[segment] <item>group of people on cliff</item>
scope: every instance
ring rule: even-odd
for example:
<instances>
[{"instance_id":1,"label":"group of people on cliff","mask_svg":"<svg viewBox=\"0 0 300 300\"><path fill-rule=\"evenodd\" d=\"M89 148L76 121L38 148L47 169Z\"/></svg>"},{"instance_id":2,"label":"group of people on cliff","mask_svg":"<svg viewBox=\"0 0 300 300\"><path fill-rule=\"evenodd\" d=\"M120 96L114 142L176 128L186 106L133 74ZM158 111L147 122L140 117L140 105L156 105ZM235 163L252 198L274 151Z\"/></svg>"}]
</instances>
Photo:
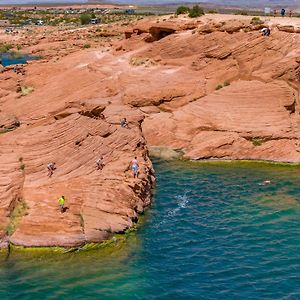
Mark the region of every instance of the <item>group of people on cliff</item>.
<instances>
[{"instance_id":1,"label":"group of people on cliff","mask_svg":"<svg viewBox=\"0 0 300 300\"><path fill-rule=\"evenodd\" d=\"M268 27L266 27L262 29L261 32L263 36L270 36L271 32L271 29ZM283 7L280 11L280 13L281 17L285 17L286 13L286 9L284 8ZM277 11L275 8L273 11L273 16L276 17L277 15ZM292 10L289 10L289 17L292 17L293 13Z\"/></svg>"},{"instance_id":2,"label":"group of people on cliff","mask_svg":"<svg viewBox=\"0 0 300 300\"><path fill-rule=\"evenodd\" d=\"M133 178L138 178L139 170L139 163L136 155L130 163L129 168L130 168L132 172ZM46 175L50 178L51 178L57 168L56 167L56 163L54 162L49 162L47 165L48 175ZM101 170L105 167L104 158L105 157L101 156L96 160L96 168L97 170ZM65 196L61 196L58 200L61 214L65 211L65 200L66 202ZM129 129L129 124L126 118L123 118L120 123L120 127Z\"/></svg>"}]
</instances>

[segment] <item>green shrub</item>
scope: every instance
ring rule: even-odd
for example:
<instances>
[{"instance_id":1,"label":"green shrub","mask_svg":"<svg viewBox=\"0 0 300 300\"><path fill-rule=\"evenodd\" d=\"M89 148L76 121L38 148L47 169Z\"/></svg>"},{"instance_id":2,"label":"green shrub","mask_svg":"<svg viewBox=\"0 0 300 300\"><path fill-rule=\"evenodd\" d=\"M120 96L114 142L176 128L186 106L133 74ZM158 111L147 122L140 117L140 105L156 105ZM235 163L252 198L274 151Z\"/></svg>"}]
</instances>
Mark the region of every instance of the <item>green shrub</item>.
<instances>
[{"instance_id":1,"label":"green shrub","mask_svg":"<svg viewBox=\"0 0 300 300\"><path fill-rule=\"evenodd\" d=\"M91 15L87 14L81 14L80 17L80 21L82 25L86 25L90 23L91 19Z\"/></svg>"},{"instance_id":2,"label":"green shrub","mask_svg":"<svg viewBox=\"0 0 300 300\"><path fill-rule=\"evenodd\" d=\"M216 90L219 90L223 88L223 85L222 84L218 84L216 88Z\"/></svg>"},{"instance_id":3,"label":"green shrub","mask_svg":"<svg viewBox=\"0 0 300 300\"><path fill-rule=\"evenodd\" d=\"M189 15L189 17L194 18L198 17L205 14L204 13L204 12L202 8L197 5L196 6L192 6L194 7L190 10Z\"/></svg>"},{"instance_id":4,"label":"green shrub","mask_svg":"<svg viewBox=\"0 0 300 300\"><path fill-rule=\"evenodd\" d=\"M91 45L89 44L84 44L83 47L85 49L87 49L91 47Z\"/></svg>"},{"instance_id":5,"label":"green shrub","mask_svg":"<svg viewBox=\"0 0 300 300\"><path fill-rule=\"evenodd\" d=\"M235 15L243 15L247 16L248 14L248 12L246 11L239 11L235 12Z\"/></svg>"},{"instance_id":6,"label":"green shrub","mask_svg":"<svg viewBox=\"0 0 300 300\"><path fill-rule=\"evenodd\" d=\"M263 142L263 139L259 138L252 138L252 140L251 140L253 145L255 146L259 146L263 144L264 140Z\"/></svg>"},{"instance_id":7,"label":"green shrub","mask_svg":"<svg viewBox=\"0 0 300 300\"><path fill-rule=\"evenodd\" d=\"M176 11L176 15L185 14L189 13L190 12L190 8L186 6L179 6Z\"/></svg>"},{"instance_id":8,"label":"green shrub","mask_svg":"<svg viewBox=\"0 0 300 300\"><path fill-rule=\"evenodd\" d=\"M228 81L224 81L223 86L225 87L230 85L230 82Z\"/></svg>"},{"instance_id":9,"label":"green shrub","mask_svg":"<svg viewBox=\"0 0 300 300\"><path fill-rule=\"evenodd\" d=\"M263 21L258 17L254 17L252 18L250 23L254 25L258 25L263 24Z\"/></svg>"},{"instance_id":10,"label":"green shrub","mask_svg":"<svg viewBox=\"0 0 300 300\"><path fill-rule=\"evenodd\" d=\"M14 47L10 44L8 44L2 43L4 44L0 44L0 53L6 53L11 49Z\"/></svg>"}]
</instances>

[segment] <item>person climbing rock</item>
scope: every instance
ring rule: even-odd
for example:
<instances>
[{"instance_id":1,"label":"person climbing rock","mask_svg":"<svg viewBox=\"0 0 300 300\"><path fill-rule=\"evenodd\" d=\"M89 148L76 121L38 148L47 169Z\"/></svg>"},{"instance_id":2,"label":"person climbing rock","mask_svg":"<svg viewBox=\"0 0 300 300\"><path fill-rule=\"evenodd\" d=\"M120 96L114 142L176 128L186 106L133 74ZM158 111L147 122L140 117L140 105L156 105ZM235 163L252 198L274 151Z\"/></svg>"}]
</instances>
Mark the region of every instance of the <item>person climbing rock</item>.
<instances>
[{"instance_id":1,"label":"person climbing rock","mask_svg":"<svg viewBox=\"0 0 300 300\"><path fill-rule=\"evenodd\" d=\"M96 161L97 169L98 170L102 170L104 166L103 160L103 156L102 156Z\"/></svg>"},{"instance_id":2,"label":"person climbing rock","mask_svg":"<svg viewBox=\"0 0 300 300\"><path fill-rule=\"evenodd\" d=\"M138 161L136 156L132 161L131 164L131 168L133 175L134 178L137 178L138 176L139 166Z\"/></svg>"},{"instance_id":3,"label":"person climbing rock","mask_svg":"<svg viewBox=\"0 0 300 300\"><path fill-rule=\"evenodd\" d=\"M270 36L271 31L270 28L265 27L265 29L264 27L261 31L263 36Z\"/></svg>"},{"instance_id":4,"label":"person climbing rock","mask_svg":"<svg viewBox=\"0 0 300 300\"><path fill-rule=\"evenodd\" d=\"M121 127L124 128L128 128L128 124L129 125L126 118L123 118L120 123Z\"/></svg>"},{"instance_id":5,"label":"person climbing rock","mask_svg":"<svg viewBox=\"0 0 300 300\"><path fill-rule=\"evenodd\" d=\"M48 172L48 177L50 178L53 174L53 173L56 168L55 164L54 162L50 162L47 166Z\"/></svg>"},{"instance_id":6,"label":"person climbing rock","mask_svg":"<svg viewBox=\"0 0 300 300\"><path fill-rule=\"evenodd\" d=\"M62 196L58 199L58 201L60 208L61 213L63 213L64 212L65 198L66 197Z\"/></svg>"}]
</instances>

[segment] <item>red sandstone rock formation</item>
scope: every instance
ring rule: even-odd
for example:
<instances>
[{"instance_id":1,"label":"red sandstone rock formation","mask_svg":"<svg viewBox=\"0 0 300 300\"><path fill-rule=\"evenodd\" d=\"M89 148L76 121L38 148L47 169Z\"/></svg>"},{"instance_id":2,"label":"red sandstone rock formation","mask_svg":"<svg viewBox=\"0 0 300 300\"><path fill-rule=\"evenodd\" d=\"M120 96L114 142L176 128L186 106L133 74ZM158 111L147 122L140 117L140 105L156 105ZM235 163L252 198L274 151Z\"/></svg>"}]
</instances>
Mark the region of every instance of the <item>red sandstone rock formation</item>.
<instances>
[{"instance_id":1,"label":"red sandstone rock formation","mask_svg":"<svg viewBox=\"0 0 300 300\"><path fill-rule=\"evenodd\" d=\"M136 222L138 215L150 202L150 191L154 179L146 143L151 147L165 147L182 151L184 157L191 159L221 158L226 159L258 159L295 162L300 162L299 133L299 91L300 35L273 28L271 37L262 37L259 31L253 28L249 21L209 20L203 19L192 21L180 18L165 21L143 21L125 30L127 39L119 40L119 36L110 36L111 40L93 41L92 48L84 50L80 46L90 34L89 30L59 33L66 44L61 50L62 40L55 49L54 36L38 39L26 48L35 51L40 48L46 55L46 60L31 63L25 67L25 74L17 74L9 67L0 76L0 132L4 132L0 137L0 211L1 237L17 245L34 246L76 246L88 242L96 242L105 239L115 232L122 232ZM134 180L127 167L134 156L138 156L141 167L140 177ZM65 194L67 210L62 215L58 208L57 198ZM46 164L54 160L58 166L51 178L47 177ZM25 202L26 209L22 216L14 217L15 208ZM95 161L103 155L105 166L102 171L97 171ZM126 117L130 123L130 129L119 127L121 117ZM15 229L8 232L7 228L13 225ZM111 32L122 30L111 28Z\"/></svg>"},{"instance_id":2,"label":"red sandstone rock formation","mask_svg":"<svg viewBox=\"0 0 300 300\"><path fill-rule=\"evenodd\" d=\"M85 54L80 53L61 60L58 66L51 66L37 62L27 67L28 73L27 79L22 78L21 86L31 86L35 89L28 95L21 95L14 90L15 74L12 69L2 74L1 83L5 82L4 78L9 78L3 86L7 92L1 99L0 121L4 128L12 129L11 124L17 120L21 123L17 129L0 135L0 162L1 174L0 199L1 207L0 211L1 233L3 239L8 228L16 220L12 220L15 209L21 203L25 202L27 208L25 214L18 222L16 229L9 238L13 244L27 246L76 246L88 242L96 242L105 239L115 232L121 232L133 226L139 215L150 202L151 188L154 180L152 166L147 154L147 148L140 126L144 117L141 112L124 106L115 94L116 85L107 76L104 69L99 73L92 65L98 61L97 51ZM140 163L139 179L133 179L128 166L135 155ZM63 194L66 198L66 213L60 213L57 200ZM57 168L51 178L47 178L47 164L52 161L56 162ZM100 171L96 169L96 161L100 156L104 157L104 168ZM120 119L126 116L129 122L129 129L120 127Z\"/></svg>"}]
</instances>

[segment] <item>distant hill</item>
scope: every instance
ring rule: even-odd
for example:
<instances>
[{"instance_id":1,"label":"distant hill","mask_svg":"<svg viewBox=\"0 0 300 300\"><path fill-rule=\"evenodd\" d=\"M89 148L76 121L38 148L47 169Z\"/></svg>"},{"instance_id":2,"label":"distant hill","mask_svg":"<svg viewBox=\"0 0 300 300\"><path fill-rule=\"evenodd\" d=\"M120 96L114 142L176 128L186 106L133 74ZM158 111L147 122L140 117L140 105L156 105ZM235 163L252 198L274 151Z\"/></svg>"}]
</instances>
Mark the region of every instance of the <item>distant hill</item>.
<instances>
[{"instance_id":1,"label":"distant hill","mask_svg":"<svg viewBox=\"0 0 300 300\"><path fill-rule=\"evenodd\" d=\"M85 0L0 0L0 5L4 5L19 4L44 4L61 3L86 3L89 1Z\"/></svg>"},{"instance_id":2,"label":"distant hill","mask_svg":"<svg viewBox=\"0 0 300 300\"><path fill-rule=\"evenodd\" d=\"M191 3L199 3L199 4L203 3L219 5L225 6L246 7L262 7L271 6L296 7L300 7L300 0L197 0L193 1L189 0L105 0L107 1L99 0L87 0L91 3L99 2L127 4L132 4L141 5L146 4L151 5L149 4L156 5L170 4Z\"/></svg>"},{"instance_id":3,"label":"distant hill","mask_svg":"<svg viewBox=\"0 0 300 300\"><path fill-rule=\"evenodd\" d=\"M34 4L42 3L40 4L49 3L111 3L143 5L165 5L175 4L177 5L187 3L193 4L193 3L217 5L225 6L246 7L252 8L255 7L264 7L268 6L273 7L273 6L280 7L294 7L300 8L300 0L194 0L196 1L188 0L0 0L0 4Z\"/></svg>"}]
</instances>

